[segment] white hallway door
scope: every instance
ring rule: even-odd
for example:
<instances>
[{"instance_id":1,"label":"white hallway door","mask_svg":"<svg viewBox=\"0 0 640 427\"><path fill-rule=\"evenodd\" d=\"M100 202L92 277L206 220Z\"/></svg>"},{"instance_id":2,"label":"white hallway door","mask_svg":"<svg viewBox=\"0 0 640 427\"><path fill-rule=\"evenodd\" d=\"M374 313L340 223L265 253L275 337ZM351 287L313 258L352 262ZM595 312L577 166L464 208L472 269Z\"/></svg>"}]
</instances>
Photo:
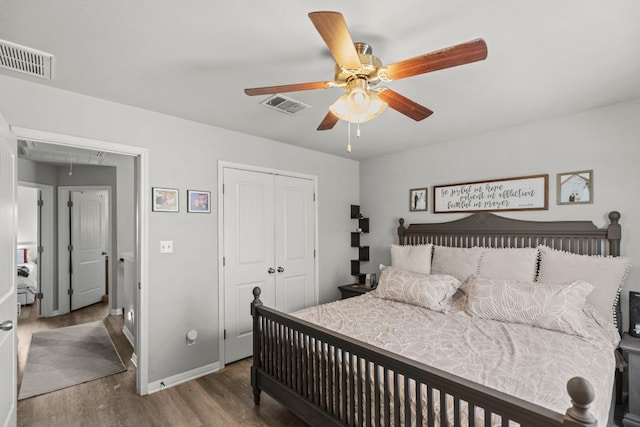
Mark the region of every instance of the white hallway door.
<instances>
[{"instance_id":1,"label":"white hallway door","mask_svg":"<svg viewBox=\"0 0 640 427\"><path fill-rule=\"evenodd\" d=\"M252 320L249 307L253 297L252 290L256 285L262 289L261 299L265 305L289 312L316 304L315 261L315 214L314 185L313 180L230 168L224 168L223 228L224 252L225 364L252 355Z\"/></svg>"},{"instance_id":2,"label":"white hallway door","mask_svg":"<svg viewBox=\"0 0 640 427\"><path fill-rule=\"evenodd\" d=\"M15 287L15 259L16 247L15 196L16 192L15 159L15 154L9 144L8 127L0 115L0 379L0 427L16 426L17 390L16 332L17 324L17 297Z\"/></svg>"},{"instance_id":3,"label":"white hallway door","mask_svg":"<svg viewBox=\"0 0 640 427\"><path fill-rule=\"evenodd\" d=\"M103 196L92 192L72 191L70 195L71 205L71 287L71 311L99 302L105 294L105 257L106 253L105 242L105 201Z\"/></svg>"}]
</instances>

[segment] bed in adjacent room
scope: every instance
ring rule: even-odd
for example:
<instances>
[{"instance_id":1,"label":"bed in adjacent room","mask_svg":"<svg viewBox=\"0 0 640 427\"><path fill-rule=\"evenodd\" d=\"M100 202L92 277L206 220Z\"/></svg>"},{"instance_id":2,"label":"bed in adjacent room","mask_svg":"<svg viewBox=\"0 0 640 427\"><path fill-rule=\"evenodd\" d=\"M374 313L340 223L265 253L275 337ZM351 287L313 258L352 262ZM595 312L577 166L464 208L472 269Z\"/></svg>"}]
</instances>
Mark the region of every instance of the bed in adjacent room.
<instances>
[{"instance_id":1,"label":"bed in adjacent room","mask_svg":"<svg viewBox=\"0 0 640 427\"><path fill-rule=\"evenodd\" d=\"M312 425L562 425L608 425L612 412L616 364L615 352L620 339L619 293L631 261L619 255L620 229L618 212L610 213L611 225L602 229L587 221L532 222L515 220L484 213L448 223L401 225L398 230L400 245L391 245L392 266L383 269L378 287L365 295L309 308L287 315L260 305L258 289L251 309L254 316L254 360L252 378L256 403L264 390Z\"/></svg>"},{"instance_id":2,"label":"bed in adjacent room","mask_svg":"<svg viewBox=\"0 0 640 427\"><path fill-rule=\"evenodd\" d=\"M35 300L35 297L38 292L38 276L37 259L35 249L31 248L21 248L16 250L16 268L17 272L16 285L18 304L23 305L33 304Z\"/></svg>"}]
</instances>

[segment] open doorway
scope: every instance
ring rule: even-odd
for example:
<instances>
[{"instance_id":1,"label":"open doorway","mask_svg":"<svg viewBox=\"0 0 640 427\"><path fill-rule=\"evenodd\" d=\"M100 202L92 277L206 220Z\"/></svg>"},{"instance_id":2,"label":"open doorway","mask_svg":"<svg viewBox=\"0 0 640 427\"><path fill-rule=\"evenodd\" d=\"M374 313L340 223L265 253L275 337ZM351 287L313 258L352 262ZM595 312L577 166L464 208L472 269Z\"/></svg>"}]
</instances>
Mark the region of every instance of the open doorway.
<instances>
[{"instance_id":1,"label":"open doorway","mask_svg":"<svg viewBox=\"0 0 640 427\"><path fill-rule=\"evenodd\" d=\"M12 131L18 139L18 180L36 186L55 176L52 186L56 205L60 204L60 188L66 189L93 184L109 192L112 218L112 230L109 234L110 240L108 248L110 267L103 269L110 285L103 290L109 296L108 315L122 315L125 305L137 321L133 331L127 337L133 348L132 358L137 365L136 378L138 394L148 394L146 317L147 295L140 287L147 275L146 240L147 207L141 202L149 195L146 189L147 176L146 149L14 127ZM136 288L133 292L124 288L124 282L118 280L122 251L133 255L136 261L134 278L128 285ZM65 296L66 285L60 281L62 267L58 267L58 273L54 279L58 300L54 310L65 310L65 301L71 309L70 298ZM115 183L109 184L95 180L101 170L111 168L115 170ZM55 226L55 259L65 258L59 248L63 239ZM65 219L59 208L54 210L54 224ZM124 301L126 294L134 297L135 301ZM96 158L104 160L103 164L94 164ZM56 266L62 265L56 261Z\"/></svg>"}]
</instances>

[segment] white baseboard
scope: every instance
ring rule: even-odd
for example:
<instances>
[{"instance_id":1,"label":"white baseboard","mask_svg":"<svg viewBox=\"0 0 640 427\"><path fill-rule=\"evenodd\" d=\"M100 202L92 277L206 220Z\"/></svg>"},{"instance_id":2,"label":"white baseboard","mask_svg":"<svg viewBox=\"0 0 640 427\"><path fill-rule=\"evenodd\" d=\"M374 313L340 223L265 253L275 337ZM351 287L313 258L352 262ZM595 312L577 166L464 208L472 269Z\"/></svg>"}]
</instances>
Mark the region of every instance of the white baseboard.
<instances>
[{"instance_id":1,"label":"white baseboard","mask_svg":"<svg viewBox=\"0 0 640 427\"><path fill-rule=\"evenodd\" d=\"M123 313L123 308L120 308L116 309L110 309L110 315L122 315Z\"/></svg>"},{"instance_id":2,"label":"white baseboard","mask_svg":"<svg viewBox=\"0 0 640 427\"><path fill-rule=\"evenodd\" d=\"M177 385L209 374L217 371L221 368L219 362L215 363L211 364L185 372L180 374L174 375L158 381L150 382L148 385L148 395Z\"/></svg>"},{"instance_id":3,"label":"white baseboard","mask_svg":"<svg viewBox=\"0 0 640 427\"><path fill-rule=\"evenodd\" d=\"M131 359L130 359L134 367L137 369L137 356L135 352L133 353L132 354Z\"/></svg>"},{"instance_id":4,"label":"white baseboard","mask_svg":"<svg viewBox=\"0 0 640 427\"><path fill-rule=\"evenodd\" d=\"M122 330L123 333L129 342L131 346L134 350L135 352L135 340L132 333L131 333L126 325L125 325Z\"/></svg>"},{"instance_id":5,"label":"white baseboard","mask_svg":"<svg viewBox=\"0 0 640 427\"><path fill-rule=\"evenodd\" d=\"M61 313L57 310L54 311L50 313L43 313L39 316L42 317L54 317L59 315Z\"/></svg>"}]
</instances>

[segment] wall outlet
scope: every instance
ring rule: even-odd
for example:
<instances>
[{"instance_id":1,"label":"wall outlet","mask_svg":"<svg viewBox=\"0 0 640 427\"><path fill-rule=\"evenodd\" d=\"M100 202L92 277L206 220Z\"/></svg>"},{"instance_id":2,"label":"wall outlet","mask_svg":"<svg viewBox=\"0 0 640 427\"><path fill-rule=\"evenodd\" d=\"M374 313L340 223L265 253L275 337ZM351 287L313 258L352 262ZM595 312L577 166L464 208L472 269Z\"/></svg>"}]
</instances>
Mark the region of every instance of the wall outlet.
<instances>
[{"instance_id":1,"label":"wall outlet","mask_svg":"<svg viewBox=\"0 0 640 427\"><path fill-rule=\"evenodd\" d=\"M160 253L173 253L173 241L160 241Z\"/></svg>"}]
</instances>

